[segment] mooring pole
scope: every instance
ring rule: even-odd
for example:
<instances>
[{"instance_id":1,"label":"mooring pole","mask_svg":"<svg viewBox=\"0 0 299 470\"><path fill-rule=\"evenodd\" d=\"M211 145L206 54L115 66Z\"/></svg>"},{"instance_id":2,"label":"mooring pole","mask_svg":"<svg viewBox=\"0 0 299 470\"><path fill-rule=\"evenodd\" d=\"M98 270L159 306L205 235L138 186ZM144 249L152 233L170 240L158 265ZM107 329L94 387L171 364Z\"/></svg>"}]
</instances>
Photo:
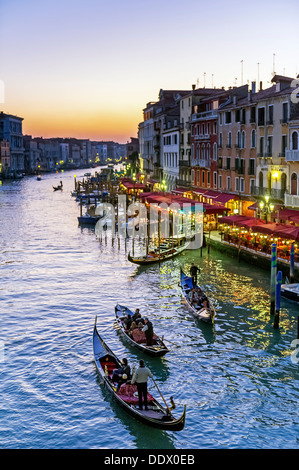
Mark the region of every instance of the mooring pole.
<instances>
[{"instance_id":1,"label":"mooring pole","mask_svg":"<svg viewBox=\"0 0 299 470\"><path fill-rule=\"evenodd\" d=\"M275 303L276 287L277 267L277 246L276 244L272 244L271 253L271 269L270 290L270 314L273 315L275 314Z\"/></svg>"},{"instance_id":2,"label":"mooring pole","mask_svg":"<svg viewBox=\"0 0 299 470\"><path fill-rule=\"evenodd\" d=\"M274 319L274 328L277 329L279 328L279 324L280 304L281 291L282 277L282 271L279 271L277 275L276 290L276 305Z\"/></svg>"},{"instance_id":3,"label":"mooring pole","mask_svg":"<svg viewBox=\"0 0 299 470\"><path fill-rule=\"evenodd\" d=\"M294 268L295 256L295 252L294 243L291 244L290 257L290 283L293 283L294 281Z\"/></svg>"}]
</instances>

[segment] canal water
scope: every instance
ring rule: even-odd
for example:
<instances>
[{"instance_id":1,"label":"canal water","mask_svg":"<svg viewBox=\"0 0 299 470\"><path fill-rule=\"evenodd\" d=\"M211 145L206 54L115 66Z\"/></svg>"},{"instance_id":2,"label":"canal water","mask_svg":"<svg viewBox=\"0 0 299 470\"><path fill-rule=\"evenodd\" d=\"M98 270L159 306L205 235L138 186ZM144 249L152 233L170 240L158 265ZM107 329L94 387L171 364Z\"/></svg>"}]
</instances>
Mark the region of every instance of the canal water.
<instances>
[{"instance_id":1,"label":"canal water","mask_svg":"<svg viewBox=\"0 0 299 470\"><path fill-rule=\"evenodd\" d=\"M294 449L299 447L298 414L299 384L299 357L293 342L297 337L297 323L299 307L282 299L279 329L275 331L270 313L269 291L270 273L228 257L213 250L189 251L158 266L138 267L127 260L128 248L123 242L113 244L109 236L100 243L92 229L78 227L79 206L70 193L74 188L73 171L60 174L45 175L40 182L34 177L26 177L19 181L4 182L0 187L1 267L0 299L1 319L0 342L0 448L72 449L79 448L136 449L265 449L269 448ZM175 415L179 416L187 404L186 425L181 432L167 432L148 427L134 420L115 403L99 380L93 359L92 335L96 314L100 334L119 358L127 357L132 366L142 357L152 371L159 388L167 401L172 395L176 404ZM151 358L133 349L121 337L114 325L114 306L118 302L147 314L153 322L155 330L169 341L170 352L163 358ZM195 320L185 309L178 284L180 268L189 269L192 261L201 267L199 280L216 304L217 312L214 328ZM54 192L51 186L58 184L62 178L65 190ZM151 381L150 392L159 398L158 392Z\"/></svg>"}]
</instances>

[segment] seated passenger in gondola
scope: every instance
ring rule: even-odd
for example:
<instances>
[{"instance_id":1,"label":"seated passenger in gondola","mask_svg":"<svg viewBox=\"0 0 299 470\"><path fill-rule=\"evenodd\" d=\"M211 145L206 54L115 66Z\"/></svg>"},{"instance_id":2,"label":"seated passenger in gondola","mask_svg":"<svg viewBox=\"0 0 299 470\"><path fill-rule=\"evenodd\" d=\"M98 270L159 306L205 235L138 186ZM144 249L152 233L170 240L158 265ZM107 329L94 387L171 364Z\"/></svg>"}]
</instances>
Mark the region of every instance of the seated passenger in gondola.
<instances>
[{"instance_id":1,"label":"seated passenger in gondola","mask_svg":"<svg viewBox=\"0 0 299 470\"><path fill-rule=\"evenodd\" d=\"M132 320L135 321L137 321L135 320L139 317L137 316L141 316L140 313L139 307L138 309L137 307L132 317Z\"/></svg>"},{"instance_id":2,"label":"seated passenger in gondola","mask_svg":"<svg viewBox=\"0 0 299 470\"><path fill-rule=\"evenodd\" d=\"M192 288L189 293L188 295L188 299L192 305L193 304L196 303L196 293L195 288Z\"/></svg>"},{"instance_id":3,"label":"seated passenger in gondola","mask_svg":"<svg viewBox=\"0 0 299 470\"><path fill-rule=\"evenodd\" d=\"M113 372L112 381L117 383L121 382L123 375L126 375L127 379L130 379L131 377L131 371L126 358L123 358L121 367L117 369L114 369Z\"/></svg>"},{"instance_id":4,"label":"seated passenger in gondola","mask_svg":"<svg viewBox=\"0 0 299 470\"><path fill-rule=\"evenodd\" d=\"M129 329L129 333L131 337L132 336L132 332L136 329L138 329L136 322L133 320Z\"/></svg>"},{"instance_id":5,"label":"seated passenger in gondola","mask_svg":"<svg viewBox=\"0 0 299 470\"><path fill-rule=\"evenodd\" d=\"M125 319L124 320L124 326L125 330L129 330L132 323L132 319L130 314L127 314Z\"/></svg>"}]
</instances>

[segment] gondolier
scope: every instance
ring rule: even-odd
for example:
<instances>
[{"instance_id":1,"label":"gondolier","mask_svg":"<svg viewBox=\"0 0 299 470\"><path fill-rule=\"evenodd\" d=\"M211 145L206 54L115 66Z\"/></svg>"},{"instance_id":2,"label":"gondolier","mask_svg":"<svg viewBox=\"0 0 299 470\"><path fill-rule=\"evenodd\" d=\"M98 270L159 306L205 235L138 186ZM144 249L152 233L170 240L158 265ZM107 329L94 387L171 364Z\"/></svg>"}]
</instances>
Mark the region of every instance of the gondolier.
<instances>
[{"instance_id":1,"label":"gondolier","mask_svg":"<svg viewBox=\"0 0 299 470\"><path fill-rule=\"evenodd\" d=\"M193 287L195 287L197 283L197 273L200 273L200 269L192 263L191 265L190 272L190 276L192 277Z\"/></svg>"},{"instance_id":2,"label":"gondolier","mask_svg":"<svg viewBox=\"0 0 299 470\"><path fill-rule=\"evenodd\" d=\"M141 359L139 363L139 367L134 373L131 381L131 385L136 383L137 387L139 402L139 409L142 410L142 398L143 396L144 407L145 405L145 410L147 410L147 383L148 377L153 378L153 374L151 372L148 368L144 366L144 361Z\"/></svg>"},{"instance_id":3,"label":"gondolier","mask_svg":"<svg viewBox=\"0 0 299 470\"><path fill-rule=\"evenodd\" d=\"M152 322L149 321L147 317L144 318L145 325L142 329L142 330L145 334L146 338L146 342L147 346L151 346L153 343L153 336L154 332L153 331L153 327Z\"/></svg>"}]
</instances>

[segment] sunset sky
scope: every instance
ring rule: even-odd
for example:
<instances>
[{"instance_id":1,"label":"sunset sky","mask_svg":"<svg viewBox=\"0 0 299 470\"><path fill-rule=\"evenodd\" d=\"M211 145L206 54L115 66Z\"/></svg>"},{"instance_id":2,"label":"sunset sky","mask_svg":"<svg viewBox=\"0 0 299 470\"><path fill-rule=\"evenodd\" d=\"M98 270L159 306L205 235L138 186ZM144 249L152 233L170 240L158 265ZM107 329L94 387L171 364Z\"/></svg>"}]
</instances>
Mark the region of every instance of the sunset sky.
<instances>
[{"instance_id":1,"label":"sunset sky","mask_svg":"<svg viewBox=\"0 0 299 470\"><path fill-rule=\"evenodd\" d=\"M190 90L193 84L204 86L204 72L206 87L241 85L242 59L243 63L243 84L257 80L259 63L259 77L265 88L270 86L274 61L276 73L294 77L299 71L297 4L296 0L243 2L234 0L208 2L201 0L142 0L105 0L54 0L47 2L36 0L0 0L0 78L5 86L4 103L0 103L0 110L23 117L23 133L35 136L88 138L92 140L114 140L123 144L137 135L138 124L142 119L142 111L147 102L157 100L160 88Z\"/></svg>"}]
</instances>

